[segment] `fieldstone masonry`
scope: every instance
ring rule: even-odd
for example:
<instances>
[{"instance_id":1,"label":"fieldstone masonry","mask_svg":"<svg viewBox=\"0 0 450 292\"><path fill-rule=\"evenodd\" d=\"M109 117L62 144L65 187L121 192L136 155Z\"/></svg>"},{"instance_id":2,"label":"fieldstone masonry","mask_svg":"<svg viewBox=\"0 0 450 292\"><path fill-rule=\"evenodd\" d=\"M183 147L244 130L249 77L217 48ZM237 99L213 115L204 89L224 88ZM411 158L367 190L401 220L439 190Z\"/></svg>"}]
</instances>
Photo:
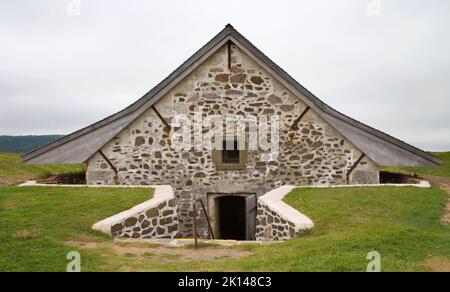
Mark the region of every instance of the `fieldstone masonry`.
<instances>
[{"instance_id":1,"label":"fieldstone masonry","mask_svg":"<svg viewBox=\"0 0 450 292\"><path fill-rule=\"evenodd\" d=\"M163 202L156 207L147 210L125 219L122 222L114 224L111 228L111 234L113 238L175 238L178 232L178 224L176 210L176 203L175 198L169 201Z\"/></svg>"},{"instance_id":2,"label":"fieldstone masonry","mask_svg":"<svg viewBox=\"0 0 450 292\"><path fill-rule=\"evenodd\" d=\"M254 193L260 196L271 190L284 185L305 185L344 184L347 172L362 154L357 148L312 110L307 113L295 128L291 129L294 122L306 109L306 105L296 96L235 46L231 46L231 71L228 67L228 53L226 45L196 69L154 105L169 125L176 114L185 114L193 117L200 108L204 118L210 115L276 115L280 116L280 153L277 159L269 161L270 151L248 151L248 160L244 170L216 170L211 151L204 150L174 151L171 146L170 133L153 109L147 111L101 149L119 171L118 178L100 154L94 155L88 162L87 176L88 184L159 185L171 185L174 189L177 201L159 210L157 214L177 208L177 217L167 214L168 222L156 222L153 214L143 214L116 227L115 236L173 236L174 220L178 221L180 237L192 236L192 200L201 199L207 206L207 193ZM378 183L379 174L377 165L366 157L360 163L351 177L351 183ZM257 236L264 237L269 231L264 226L271 224L271 237L282 239L291 234L291 229L272 213L274 223L261 224ZM204 214L200 211L198 229L202 237L209 236ZM212 128L203 124L203 134L209 134ZM258 212L271 214L269 210L262 209ZM175 127L172 131L181 131Z\"/></svg>"},{"instance_id":3,"label":"fieldstone masonry","mask_svg":"<svg viewBox=\"0 0 450 292\"><path fill-rule=\"evenodd\" d=\"M262 204L258 201L257 211L256 236L256 240L262 241L273 240L273 241L286 240L293 238L297 234L299 230L296 229L295 224L284 219L276 212L272 210L266 205Z\"/></svg>"}]
</instances>

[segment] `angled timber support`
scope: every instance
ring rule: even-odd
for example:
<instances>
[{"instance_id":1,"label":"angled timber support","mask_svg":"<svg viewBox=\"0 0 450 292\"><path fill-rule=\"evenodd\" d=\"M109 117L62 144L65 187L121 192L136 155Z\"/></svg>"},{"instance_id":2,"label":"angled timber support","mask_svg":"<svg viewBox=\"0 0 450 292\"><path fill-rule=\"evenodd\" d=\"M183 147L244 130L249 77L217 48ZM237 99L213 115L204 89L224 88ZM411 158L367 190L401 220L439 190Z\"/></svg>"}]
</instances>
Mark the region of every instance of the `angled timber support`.
<instances>
[{"instance_id":1,"label":"angled timber support","mask_svg":"<svg viewBox=\"0 0 450 292\"><path fill-rule=\"evenodd\" d=\"M362 154L349 170L346 175L346 183L349 184L350 184L350 177L353 172L362 160L363 158L364 160L365 155L363 152Z\"/></svg>"},{"instance_id":2,"label":"angled timber support","mask_svg":"<svg viewBox=\"0 0 450 292\"><path fill-rule=\"evenodd\" d=\"M171 127L168 123L159 112L153 104L151 107L155 112L159 118L163 123L165 126L164 131L167 133L169 133L171 129Z\"/></svg>"},{"instance_id":3,"label":"angled timber support","mask_svg":"<svg viewBox=\"0 0 450 292\"><path fill-rule=\"evenodd\" d=\"M295 131L299 130L298 124L302 119L308 112L310 109L310 108L308 105L306 108L301 114L293 123L291 127L291 130Z\"/></svg>"},{"instance_id":4,"label":"angled timber support","mask_svg":"<svg viewBox=\"0 0 450 292\"><path fill-rule=\"evenodd\" d=\"M308 105L305 110L301 113L299 117L295 120L290 128L292 131L296 131L299 130L298 124L302 119L308 112L310 109L310 107ZM291 132L289 135L291 143L293 143L295 138L296 134L295 132Z\"/></svg>"},{"instance_id":5,"label":"angled timber support","mask_svg":"<svg viewBox=\"0 0 450 292\"><path fill-rule=\"evenodd\" d=\"M206 219L207 221L209 231L212 238L213 239L215 239L214 233L212 228L208 214L204 204L202 200L199 199L194 202L194 207L196 203L200 203Z\"/></svg>"},{"instance_id":6,"label":"angled timber support","mask_svg":"<svg viewBox=\"0 0 450 292\"><path fill-rule=\"evenodd\" d=\"M169 151L170 151L172 144L171 145L170 133L172 129L172 128L169 124L159 112L153 104L151 107L165 126L163 130L167 135L166 137L168 145L169 145Z\"/></svg>"},{"instance_id":7,"label":"angled timber support","mask_svg":"<svg viewBox=\"0 0 450 292\"><path fill-rule=\"evenodd\" d=\"M114 172L114 181L117 185L118 183L118 176L119 178L118 170L110 160L104 153L103 151L99 150L98 152L103 158L111 168Z\"/></svg>"}]
</instances>

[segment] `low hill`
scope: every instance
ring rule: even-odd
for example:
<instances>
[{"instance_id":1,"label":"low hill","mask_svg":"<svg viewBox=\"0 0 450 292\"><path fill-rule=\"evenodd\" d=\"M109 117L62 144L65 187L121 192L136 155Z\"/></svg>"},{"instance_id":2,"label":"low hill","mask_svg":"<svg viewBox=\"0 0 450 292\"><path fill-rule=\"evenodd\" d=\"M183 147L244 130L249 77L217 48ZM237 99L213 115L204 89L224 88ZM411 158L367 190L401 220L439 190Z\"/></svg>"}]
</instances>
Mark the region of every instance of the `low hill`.
<instances>
[{"instance_id":1,"label":"low hill","mask_svg":"<svg viewBox=\"0 0 450 292\"><path fill-rule=\"evenodd\" d=\"M423 175L430 175L444 177L450 177L450 152L433 152L432 154L437 157L439 157L442 161L442 165L439 167L387 167L382 169L393 172L404 172L412 174Z\"/></svg>"},{"instance_id":2,"label":"low hill","mask_svg":"<svg viewBox=\"0 0 450 292\"><path fill-rule=\"evenodd\" d=\"M30 152L38 148L63 137L62 135L34 135L32 136L0 136L0 152L22 153L21 154Z\"/></svg>"},{"instance_id":3,"label":"low hill","mask_svg":"<svg viewBox=\"0 0 450 292\"><path fill-rule=\"evenodd\" d=\"M30 165L22 163L21 155L16 153L4 153L0 152L0 186L5 185L16 184L31 179L42 179L56 174L71 173L79 173L85 171L84 165Z\"/></svg>"}]
</instances>

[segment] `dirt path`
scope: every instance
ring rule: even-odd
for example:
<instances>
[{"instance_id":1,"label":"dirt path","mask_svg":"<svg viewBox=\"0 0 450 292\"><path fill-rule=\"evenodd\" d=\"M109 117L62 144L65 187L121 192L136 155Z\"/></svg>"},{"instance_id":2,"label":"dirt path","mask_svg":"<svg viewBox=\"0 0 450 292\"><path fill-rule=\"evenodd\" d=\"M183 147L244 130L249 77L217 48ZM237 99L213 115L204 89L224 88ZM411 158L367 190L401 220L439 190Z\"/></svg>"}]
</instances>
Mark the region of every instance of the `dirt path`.
<instances>
[{"instance_id":1,"label":"dirt path","mask_svg":"<svg viewBox=\"0 0 450 292\"><path fill-rule=\"evenodd\" d=\"M446 191L449 195L450 196L450 178L445 177L441 177L429 175L423 175L424 179L428 180L433 186L436 186ZM443 215L442 220L445 224L446 223L450 224L450 197L446 206L446 213Z\"/></svg>"},{"instance_id":2,"label":"dirt path","mask_svg":"<svg viewBox=\"0 0 450 292\"><path fill-rule=\"evenodd\" d=\"M18 184L24 181L22 181L22 180L6 178L0 177L0 186L13 186Z\"/></svg>"},{"instance_id":3,"label":"dirt path","mask_svg":"<svg viewBox=\"0 0 450 292\"><path fill-rule=\"evenodd\" d=\"M449 200L446 206L446 214L442 217L443 222L450 224L450 197ZM445 190L450 194L450 184L443 184L442 183L441 188Z\"/></svg>"},{"instance_id":4,"label":"dirt path","mask_svg":"<svg viewBox=\"0 0 450 292\"><path fill-rule=\"evenodd\" d=\"M64 243L71 246L76 246L85 249L91 249L106 248L112 250L117 255L132 255L141 258L155 258L159 261L168 263L181 260L185 260L206 261L224 259L237 259L251 255L251 253L247 251L237 249L216 247L209 247L198 249L179 247L168 247L161 245L154 244L128 243L117 242L103 243L84 241L70 241Z\"/></svg>"}]
</instances>

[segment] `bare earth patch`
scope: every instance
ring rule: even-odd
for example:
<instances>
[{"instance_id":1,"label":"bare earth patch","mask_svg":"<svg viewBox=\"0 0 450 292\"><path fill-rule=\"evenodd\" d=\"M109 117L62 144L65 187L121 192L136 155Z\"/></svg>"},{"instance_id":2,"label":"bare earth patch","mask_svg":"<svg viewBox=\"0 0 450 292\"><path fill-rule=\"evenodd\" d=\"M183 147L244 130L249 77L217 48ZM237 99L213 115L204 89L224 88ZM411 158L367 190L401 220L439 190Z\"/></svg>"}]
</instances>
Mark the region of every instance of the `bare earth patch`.
<instances>
[{"instance_id":1,"label":"bare earth patch","mask_svg":"<svg viewBox=\"0 0 450 292\"><path fill-rule=\"evenodd\" d=\"M128 243L127 244L114 242L108 243L70 241L64 243L73 246L77 246L83 249L92 249L105 248L113 250L115 254L121 256L147 258L157 258L163 262L170 262L182 260L192 261L205 261L219 259L237 259L251 255L251 253L247 251L232 248L214 247L199 248L199 249L180 247L167 247L162 245L152 244Z\"/></svg>"},{"instance_id":2,"label":"bare earth patch","mask_svg":"<svg viewBox=\"0 0 450 292\"><path fill-rule=\"evenodd\" d=\"M449 200L446 206L446 212L442 218L442 221L446 223L450 223L450 197ZM450 184L441 184L441 188L445 190L450 194Z\"/></svg>"},{"instance_id":3,"label":"bare earth patch","mask_svg":"<svg viewBox=\"0 0 450 292\"><path fill-rule=\"evenodd\" d=\"M6 178L0 178L0 186L11 186L19 184L23 181L22 180Z\"/></svg>"},{"instance_id":4,"label":"bare earth patch","mask_svg":"<svg viewBox=\"0 0 450 292\"><path fill-rule=\"evenodd\" d=\"M2 204L1 208L7 210L12 210L16 208L17 207L17 203L15 202L7 201Z\"/></svg>"},{"instance_id":5,"label":"bare earth patch","mask_svg":"<svg viewBox=\"0 0 450 292\"><path fill-rule=\"evenodd\" d=\"M425 262L424 267L426 271L433 272L450 272L450 260L447 258L440 257L436 257L430 259Z\"/></svg>"},{"instance_id":6,"label":"bare earth patch","mask_svg":"<svg viewBox=\"0 0 450 292\"><path fill-rule=\"evenodd\" d=\"M40 234L38 231L34 230L18 230L14 235L14 237L15 239L24 240L35 238L37 238Z\"/></svg>"},{"instance_id":7,"label":"bare earth patch","mask_svg":"<svg viewBox=\"0 0 450 292\"><path fill-rule=\"evenodd\" d=\"M446 177L442 177L429 175L422 175L425 179L429 181L432 185L440 188L446 191L449 195L450 196L450 178ZM449 199L445 209L446 211L442 217L442 221L445 223L450 224L450 197L449 198Z\"/></svg>"}]
</instances>

